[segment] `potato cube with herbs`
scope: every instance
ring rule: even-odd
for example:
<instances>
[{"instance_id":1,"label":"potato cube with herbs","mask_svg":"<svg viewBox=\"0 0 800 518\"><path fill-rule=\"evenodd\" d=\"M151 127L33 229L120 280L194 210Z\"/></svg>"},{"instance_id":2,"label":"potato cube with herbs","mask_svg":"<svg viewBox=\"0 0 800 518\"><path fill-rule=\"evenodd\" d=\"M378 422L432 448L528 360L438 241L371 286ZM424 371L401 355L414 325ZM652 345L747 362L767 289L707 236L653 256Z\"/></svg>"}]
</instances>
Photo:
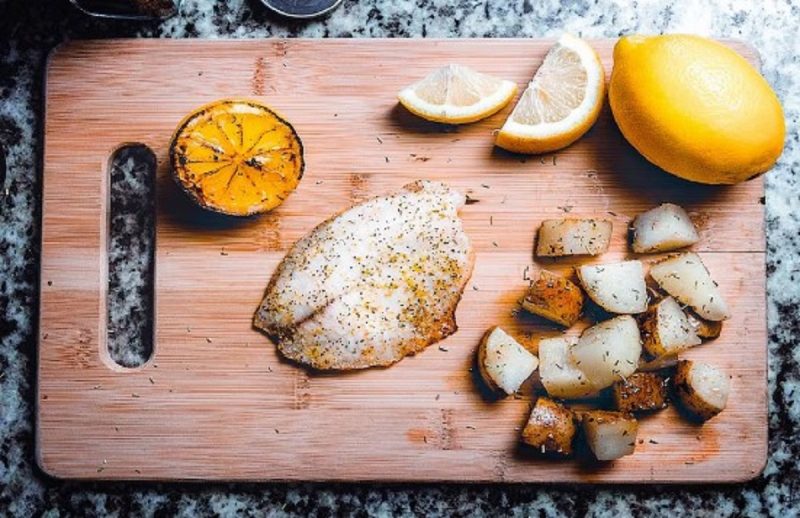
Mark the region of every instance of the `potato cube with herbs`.
<instances>
[{"instance_id":1,"label":"potato cube with herbs","mask_svg":"<svg viewBox=\"0 0 800 518\"><path fill-rule=\"evenodd\" d=\"M627 413L644 412L662 409L667 406L666 381L662 375L652 372L637 372L622 380L615 382L613 386L613 395L615 406L620 412Z\"/></svg>"},{"instance_id":2,"label":"potato cube with herbs","mask_svg":"<svg viewBox=\"0 0 800 518\"><path fill-rule=\"evenodd\" d=\"M558 456L567 456L572 454L574 438L576 434L575 414L567 407L547 397L539 397L522 432L521 442L533 448L542 454L554 454Z\"/></svg>"},{"instance_id":3,"label":"potato cube with herbs","mask_svg":"<svg viewBox=\"0 0 800 518\"><path fill-rule=\"evenodd\" d=\"M537 357L531 353L512 337L499 327L495 326L486 332L479 346L477 359L478 363L479 373L488 387L495 391L510 395L517 391L536 369L539 363Z\"/></svg>"},{"instance_id":4,"label":"potato cube with herbs","mask_svg":"<svg viewBox=\"0 0 800 518\"><path fill-rule=\"evenodd\" d=\"M644 349L651 357L656 358L666 356L673 356L693 346L700 344L701 340L680 305L671 297L666 297L648 308L640 323Z\"/></svg>"},{"instance_id":5,"label":"potato cube with herbs","mask_svg":"<svg viewBox=\"0 0 800 518\"><path fill-rule=\"evenodd\" d=\"M609 246L612 230L612 224L609 220L570 218L543 220L538 232L536 251L536 255L540 257L556 257L576 255L589 255L594 256L606 252Z\"/></svg>"},{"instance_id":6,"label":"potato cube with herbs","mask_svg":"<svg viewBox=\"0 0 800 518\"><path fill-rule=\"evenodd\" d=\"M584 438L598 461L611 461L634 453L638 428L638 421L629 414L600 410L591 410L583 413L581 420Z\"/></svg>"},{"instance_id":7,"label":"potato cube with herbs","mask_svg":"<svg viewBox=\"0 0 800 518\"><path fill-rule=\"evenodd\" d=\"M531 283L527 293L521 302L521 306L529 312L566 327L572 326L580 317L584 301L584 297L580 288L569 280L561 276L545 270L541 270L536 278Z\"/></svg>"}]
</instances>

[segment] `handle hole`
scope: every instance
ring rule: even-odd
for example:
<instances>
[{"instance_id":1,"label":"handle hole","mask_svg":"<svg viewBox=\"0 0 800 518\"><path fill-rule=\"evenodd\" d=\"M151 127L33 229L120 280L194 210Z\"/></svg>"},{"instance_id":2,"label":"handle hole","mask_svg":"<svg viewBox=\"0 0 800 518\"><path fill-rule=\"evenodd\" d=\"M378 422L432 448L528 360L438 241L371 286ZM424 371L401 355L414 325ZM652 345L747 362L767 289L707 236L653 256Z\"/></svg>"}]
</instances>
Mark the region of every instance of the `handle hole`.
<instances>
[{"instance_id":1,"label":"handle hole","mask_svg":"<svg viewBox=\"0 0 800 518\"><path fill-rule=\"evenodd\" d=\"M142 144L125 144L113 153L109 163L110 185L109 191L110 201L108 229L107 345L110 359L120 366L128 368L140 367L150 359L153 353L154 333L155 196L156 157L150 148Z\"/></svg>"}]
</instances>

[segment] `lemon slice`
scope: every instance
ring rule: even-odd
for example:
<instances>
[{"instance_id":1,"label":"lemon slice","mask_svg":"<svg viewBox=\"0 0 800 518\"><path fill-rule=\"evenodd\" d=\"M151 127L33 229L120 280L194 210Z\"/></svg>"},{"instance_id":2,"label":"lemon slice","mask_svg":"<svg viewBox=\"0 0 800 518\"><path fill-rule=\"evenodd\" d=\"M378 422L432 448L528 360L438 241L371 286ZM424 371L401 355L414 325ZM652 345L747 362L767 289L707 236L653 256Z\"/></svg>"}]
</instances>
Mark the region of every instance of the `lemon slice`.
<instances>
[{"instance_id":1,"label":"lemon slice","mask_svg":"<svg viewBox=\"0 0 800 518\"><path fill-rule=\"evenodd\" d=\"M303 145L292 126L266 106L255 101L245 100L221 100L199 108L187 116L179 125L170 147L170 154L174 178L183 189L197 204L206 209L233 216L245 216L266 212L280 205L297 186L304 172Z\"/></svg>"},{"instance_id":2,"label":"lemon slice","mask_svg":"<svg viewBox=\"0 0 800 518\"><path fill-rule=\"evenodd\" d=\"M398 95L399 102L411 112L418 116L430 121L453 124L461 124L473 122L483 119L497 112L509 103L516 93L517 85L513 82L504 80L478 72L466 66L451 64L434 71L421 80L403 89Z\"/></svg>"},{"instance_id":3,"label":"lemon slice","mask_svg":"<svg viewBox=\"0 0 800 518\"><path fill-rule=\"evenodd\" d=\"M597 54L584 40L564 34L550 50L495 140L498 146L513 152L534 154L549 152L568 146L587 132L598 118L604 98L605 84L604 70Z\"/></svg>"}]
</instances>

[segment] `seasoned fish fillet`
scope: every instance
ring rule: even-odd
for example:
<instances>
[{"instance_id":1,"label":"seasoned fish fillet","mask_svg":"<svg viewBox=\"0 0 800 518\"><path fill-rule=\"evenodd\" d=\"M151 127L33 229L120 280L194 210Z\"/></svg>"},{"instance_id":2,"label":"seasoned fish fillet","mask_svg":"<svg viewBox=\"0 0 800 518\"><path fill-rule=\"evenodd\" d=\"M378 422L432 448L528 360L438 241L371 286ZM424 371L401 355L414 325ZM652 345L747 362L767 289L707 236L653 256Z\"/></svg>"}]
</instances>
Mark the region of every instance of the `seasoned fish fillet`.
<instances>
[{"instance_id":1,"label":"seasoned fish fillet","mask_svg":"<svg viewBox=\"0 0 800 518\"><path fill-rule=\"evenodd\" d=\"M276 340L282 355L318 369L356 369L391 364L452 334L457 329L454 314L473 265L473 252L456 211L466 202L464 195L439 182L417 181L395 194L375 198L357 205L322 223L295 244L274 273L253 323Z\"/></svg>"}]
</instances>

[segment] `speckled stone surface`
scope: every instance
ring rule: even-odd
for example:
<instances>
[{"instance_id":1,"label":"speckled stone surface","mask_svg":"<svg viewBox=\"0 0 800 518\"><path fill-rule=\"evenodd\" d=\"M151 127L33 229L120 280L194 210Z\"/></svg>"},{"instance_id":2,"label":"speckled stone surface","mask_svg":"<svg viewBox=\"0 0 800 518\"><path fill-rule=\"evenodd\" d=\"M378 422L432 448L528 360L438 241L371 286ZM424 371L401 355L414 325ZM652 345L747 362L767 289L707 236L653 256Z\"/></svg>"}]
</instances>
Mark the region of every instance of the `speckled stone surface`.
<instances>
[{"instance_id":1,"label":"speckled stone surface","mask_svg":"<svg viewBox=\"0 0 800 518\"><path fill-rule=\"evenodd\" d=\"M185 0L178 16L163 23L100 22L79 15L63 0L0 0L0 139L8 152L8 174L0 193L0 515L186 515L385 515L408 514L443 515L623 516L627 515L794 516L800 512L800 440L796 435L800 421L800 350L794 347L800 337L800 153L798 118L800 114L800 0L623 1L581 0L347 0L327 19L309 23L292 23L276 19L254 0ZM43 64L49 48L66 39L124 36L187 37L385 37L494 37L555 36L564 29L588 37L613 37L623 33L679 31L746 39L761 50L764 74L783 100L789 132L783 158L767 178L768 285L770 426L769 461L762 476L744 485L702 487L648 486L639 487L396 485L79 484L48 479L35 468L33 445L35 334L38 283L41 129ZM119 310L137 314L135 304L122 297ZM123 320L111 323L123 332L139 333Z\"/></svg>"}]
</instances>

